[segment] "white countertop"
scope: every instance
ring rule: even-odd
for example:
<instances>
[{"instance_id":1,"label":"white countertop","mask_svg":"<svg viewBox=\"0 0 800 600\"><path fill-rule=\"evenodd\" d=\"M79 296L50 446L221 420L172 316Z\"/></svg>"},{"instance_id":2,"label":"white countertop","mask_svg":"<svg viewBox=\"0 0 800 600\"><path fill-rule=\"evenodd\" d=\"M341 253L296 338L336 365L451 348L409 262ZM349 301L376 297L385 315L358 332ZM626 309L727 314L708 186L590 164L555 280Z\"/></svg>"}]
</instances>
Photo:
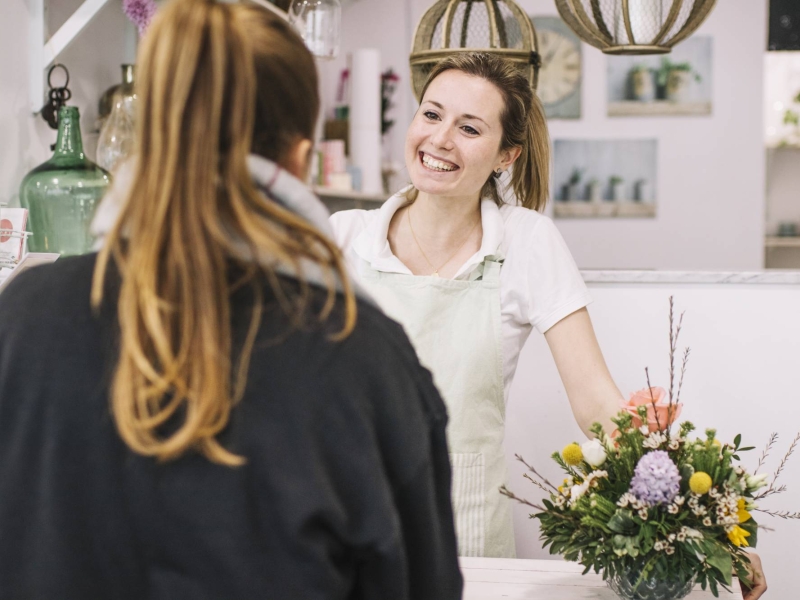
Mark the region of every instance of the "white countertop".
<instances>
[{"instance_id":1,"label":"white countertop","mask_svg":"<svg viewBox=\"0 0 800 600\"><path fill-rule=\"evenodd\" d=\"M583 567L575 563L558 560L504 559L488 558L464 558L459 558L465 582L463 600L494 600L507 599L546 600L618 600L617 596L603 581L601 575L592 573L581 575ZM710 591L702 591L698 586L687 598L687 600L710 600L714 598ZM742 596L739 592L729 593L721 589L719 598L723 600L742 600Z\"/></svg>"},{"instance_id":2,"label":"white countertop","mask_svg":"<svg viewBox=\"0 0 800 600\"><path fill-rule=\"evenodd\" d=\"M691 284L742 284L795 285L800 284L800 271L790 270L736 271L673 271L651 270L581 270L582 275L587 283L602 284L625 283L670 284L674 283Z\"/></svg>"}]
</instances>

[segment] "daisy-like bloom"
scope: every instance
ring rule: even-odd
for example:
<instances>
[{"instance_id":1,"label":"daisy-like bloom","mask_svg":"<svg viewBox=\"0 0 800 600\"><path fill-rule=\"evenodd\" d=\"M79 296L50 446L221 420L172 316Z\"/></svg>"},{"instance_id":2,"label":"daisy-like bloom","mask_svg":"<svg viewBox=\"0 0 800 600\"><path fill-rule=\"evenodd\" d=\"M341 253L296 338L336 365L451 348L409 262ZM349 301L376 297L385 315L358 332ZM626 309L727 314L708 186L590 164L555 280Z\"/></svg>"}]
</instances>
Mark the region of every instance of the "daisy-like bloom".
<instances>
[{"instance_id":1,"label":"daisy-like bloom","mask_svg":"<svg viewBox=\"0 0 800 600\"><path fill-rule=\"evenodd\" d=\"M707 517L704 518L702 522L704 526L710 527L713 523L711 518L707 516Z\"/></svg>"},{"instance_id":2,"label":"daisy-like bloom","mask_svg":"<svg viewBox=\"0 0 800 600\"><path fill-rule=\"evenodd\" d=\"M659 540L654 543L654 550L659 551L661 551L665 549L667 545L666 542L664 542L660 540Z\"/></svg>"},{"instance_id":3,"label":"daisy-like bloom","mask_svg":"<svg viewBox=\"0 0 800 600\"><path fill-rule=\"evenodd\" d=\"M683 542L686 540L686 536L687 537L685 532L681 531L676 536L677 541L679 542Z\"/></svg>"},{"instance_id":4,"label":"daisy-like bloom","mask_svg":"<svg viewBox=\"0 0 800 600\"><path fill-rule=\"evenodd\" d=\"M731 530L726 534L731 543L738 547L749 546L746 538L750 536L750 533L745 530L737 525Z\"/></svg>"},{"instance_id":5,"label":"daisy-like bloom","mask_svg":"<svg viewBox=\"0 0 800 600\"><path fill-rule=\"evenodd\" d=\"M681 441L678 439L672 439L667 447L671 450L678 450L680 446Z\"/></svg>"},{"instance_id":6,"label":"daisy-like bloom","mask_svg":"<svg viewBox=\"0 0 800 600\"><path fill-rule=\"evenodd\" d=\"M620 498L617 502L617 506L624 508L628 507L628 505L636 500L635 496L628 492L625 492Z\"/></svg>"},{"instance_id":7,"label":"daisy-like bloom","mask_svg":"<svg viewBox=\"0 0 800 600\"><path fill-rule=\"evenodd\" d=\"M676 514L680 511L680 507L673 503L674 504L669 505L667 510L669 514Z\"/></svg>"},{"instance_id":8,"label":"daisy-like bloom","mask_svg":"<svg viewBox=\"0 0 800 600\"><path fill-rule=\"evenodd\" d=\"M657 449L667 441L667 438L665 434L659 431L656 431L649 434L646 438L643 443L643 447L651 449Z\"/></svg>"},{"instance_id":9,"label":"daisy-like bloom","mask_svg":"<svg viewBox=\"0 0 800 600\"><path fill-rule=\"evenodd\" d=\"M638 511L638 516L643 520L647 520L648 516L648 510L645 508L643 508Z\"/></svg>"},{"instance_id":10,"label":"daisy-like bloom","mask_svg":"<svg viewBox=\"0 0 800 600\"><path fill-rule=\"evenodd\" d=\"M665 550L665 552L667 555L671 555L675 552L675 548L672 546L667 546Z\"/></svg>"}]
</instances>

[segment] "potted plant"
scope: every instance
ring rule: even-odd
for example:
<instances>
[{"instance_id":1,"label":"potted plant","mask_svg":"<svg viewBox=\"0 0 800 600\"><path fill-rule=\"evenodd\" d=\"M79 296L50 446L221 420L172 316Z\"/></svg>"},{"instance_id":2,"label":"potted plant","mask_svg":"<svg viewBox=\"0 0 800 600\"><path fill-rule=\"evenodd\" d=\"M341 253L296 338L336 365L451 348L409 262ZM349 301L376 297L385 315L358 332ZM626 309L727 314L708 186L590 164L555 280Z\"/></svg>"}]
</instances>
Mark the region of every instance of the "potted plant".
<instances>
[{"instance_id":1,"label":"potted plant","mask_svg":"<svg viewBox=\"0 0 800 600\"><path fill-rule=\"evenodd\" d=\"M683 102L687 101L692 80L696 82L701 82L701 75L694 70L689 62L675 63L666 58L662 58L661 66L657 72L657 82L663 98L671 102Z\"/></svg>"},{"instance_id":2,"label":"potted plant","mask_svg":"<svg viewBox=\"0 0 800 600\"><path fill-rule=\"evenodd\" d=\"M587 187L587 197L590 202L598 202L602 201L602 188L601 183L598 179L594 178L588 182Z\"/></svg>"},{"instance_id":3,"label":"potted plant","mask_svg":"<svg viewBox=\"0 0 800 600\"><path fill-rule=\"evenodd\" d=\"M572 172L565 187L565 200L577 200L581 199L580 183L583 175L583 169L575 168Z\"/></svg>"},{"instance_id":4,"label":"potted plant","mask_svg":"<svg viewBox=\"0 0 800 600\"><path fill-rule=\"evenodd\" d=\"M609 179L610 189L610 199L613 201L620 201L625 199L624 185L624 181L622 177L616 175L612 175Z\"/></svg>"},{"instance_id":5,"label":"potted plant","mask_svg":"<svg viewBox=\"0 0 800 600\"><path fill-rule=\"evenodd\" d=\"M635 100L643 102L652 102L656 97L655 73L653 69L646 65L642 64L638 64L631 69L629 76L629 80L631 97Z\"/></svg>"}]
</instances>

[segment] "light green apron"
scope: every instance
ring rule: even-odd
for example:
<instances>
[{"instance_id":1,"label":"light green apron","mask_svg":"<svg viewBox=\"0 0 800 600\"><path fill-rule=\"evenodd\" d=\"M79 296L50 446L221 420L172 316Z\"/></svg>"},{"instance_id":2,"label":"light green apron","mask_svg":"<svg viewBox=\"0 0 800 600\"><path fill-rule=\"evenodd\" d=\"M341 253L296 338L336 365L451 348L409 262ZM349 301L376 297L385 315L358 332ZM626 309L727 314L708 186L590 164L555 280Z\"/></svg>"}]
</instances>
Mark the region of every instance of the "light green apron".
<instances>
[{"instance_id":1,"label":"light green apron","mask_svg":"<svg viewBox=\"0 0 800 600\"><path fill-rule=\"evenodd\" d=\"M497 491L506 481L507 470L503 446L505 414L501 346L500 278L501 262L488 256L467 281L379 272L362 260L359 268L362 282L388 316L401 323L415 348L422 364L429 368L448 408L449 420L447 435L453 473L452 498L460 556L515 557L511 503Z\"/></svg>"}]
</instances>

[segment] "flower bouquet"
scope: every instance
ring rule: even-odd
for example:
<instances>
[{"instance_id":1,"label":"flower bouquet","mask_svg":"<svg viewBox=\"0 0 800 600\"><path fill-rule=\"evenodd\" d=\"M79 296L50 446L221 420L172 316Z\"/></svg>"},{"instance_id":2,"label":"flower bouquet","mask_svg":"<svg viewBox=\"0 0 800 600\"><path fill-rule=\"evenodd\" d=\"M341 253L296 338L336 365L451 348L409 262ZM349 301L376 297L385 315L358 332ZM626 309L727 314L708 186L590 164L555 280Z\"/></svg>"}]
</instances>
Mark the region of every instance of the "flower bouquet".
<instances>
[{"instance_id":1,"label":"flower bouquet","mask_svg":"<svg viewBox=\"0 0 800 600\"><path fill-rule=\"evenodd\" d=\"M759 526L752 513L757 511L788 519L800 519L800 513L771 511L759 508L757 502L786 488L774 483L800 440L800 434L795 438L768 485L768 475L758 473L778 436L773 434L753 474L740 465L740 453L753 449L742 445L740 434L730 443L720 442L712 428L699 437L693 436L694 424L685 421L673 431L673 423L681 413L680 394L690 350L686 349L676 392L674 358L682 317L674 328L673 303L670 298L670 391L651 386L647 373L648 387L632 395L613 421L617 429L609 435L598 422L590 428L596 438L579 445L573 442L551 456L566 474L560 486L553 485L520 457L516 457L531 471L524 476L547 494L540 506L518 497L505 487L500 492L539 511L530 516L539 520L544 547L584 566L586 571L602 572L604 580L621 598L638 600L684 598L697 582L717 596L720 585L728 590L734 574L747 585L749 581L749 560L744 548L756 546Z\"/></svg>"}]
</instances>

